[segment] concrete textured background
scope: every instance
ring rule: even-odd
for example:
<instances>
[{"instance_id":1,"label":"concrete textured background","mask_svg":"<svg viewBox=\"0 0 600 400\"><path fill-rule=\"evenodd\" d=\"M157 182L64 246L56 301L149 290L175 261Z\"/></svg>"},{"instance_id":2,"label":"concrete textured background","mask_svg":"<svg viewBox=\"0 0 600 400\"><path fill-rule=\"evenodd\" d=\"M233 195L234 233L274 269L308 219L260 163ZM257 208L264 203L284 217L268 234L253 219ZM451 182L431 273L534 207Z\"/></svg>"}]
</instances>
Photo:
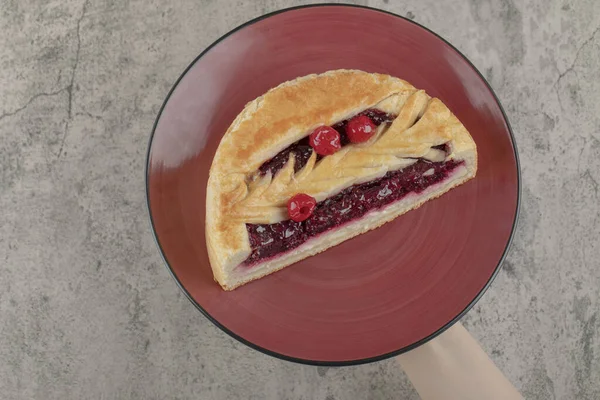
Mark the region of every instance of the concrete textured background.
<instances>
[{"instance_id":1,"label":"concrete textured background","mask_svg":"<svg viewBox=\"0 0 600 400\"><path fill-rule=\"evenodd\" d=\"M415 399L419 398L394 359L366 366L335 369L296 365L262 355L229 338L198 313L177 288L163 265L150 233L145 209L144 160L148 136L162 100L182 70L203 48L235 26L270 11L307 2L290 1L154 0L2 0L0 7L0 379L0 399ZM522 214L515 242L504 268L490 290L463 321L506 375L530 399L600 399L600 67L600 3L596 0L470 0L375 0L353 2L383 8L410 17L442 35L466 54L485 75L502 101L513 125L522 161L523 185Z\"/></svg>"}]
</instances>

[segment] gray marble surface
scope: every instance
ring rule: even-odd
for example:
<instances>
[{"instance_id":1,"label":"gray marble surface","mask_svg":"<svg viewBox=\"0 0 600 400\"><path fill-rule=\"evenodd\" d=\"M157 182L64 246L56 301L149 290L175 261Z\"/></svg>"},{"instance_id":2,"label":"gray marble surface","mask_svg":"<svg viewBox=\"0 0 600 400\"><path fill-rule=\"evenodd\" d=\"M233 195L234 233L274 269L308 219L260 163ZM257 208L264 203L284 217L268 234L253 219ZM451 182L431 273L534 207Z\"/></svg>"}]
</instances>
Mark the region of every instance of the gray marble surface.
<instances>
[{"instance_id":1,"label":"gray marble surface","mask_svg":"<svg viewBox=\"0 0 600 400\"><path fill-rule=\"evenodd\" d=\"M370 365L338 369L301 366L267 357L234 341L201 316L177 288L162 263L150 233L145 209L144 162L147 140L160 104L180 72L200 51L225 32L247 20L273 10L307 2L283 1L1 0L0 15L0 399L415 399L419 398L394 359ZM411 0L354 1L408 16L434 30L461 49L486 76L503 103L514 129L522 161L523 186L522 213L515 242L505 267L489 291L463 321L502 370L528 399L600 399L600 2L596 0L463 1Z\"/></svg>"}]
</instances>

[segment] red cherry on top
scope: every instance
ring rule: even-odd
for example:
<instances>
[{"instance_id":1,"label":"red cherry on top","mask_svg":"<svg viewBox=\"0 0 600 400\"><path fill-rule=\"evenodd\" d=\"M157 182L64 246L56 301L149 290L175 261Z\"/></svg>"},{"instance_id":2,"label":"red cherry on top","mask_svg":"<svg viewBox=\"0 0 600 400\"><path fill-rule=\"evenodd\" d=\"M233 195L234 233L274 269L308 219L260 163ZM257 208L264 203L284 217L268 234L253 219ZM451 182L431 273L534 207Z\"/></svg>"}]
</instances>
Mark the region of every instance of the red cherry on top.
<instances>
[{"instance_id":1,"label":"red cherry on top","mask_svg":"<svg viewBox=\"0 0 600 400\"><path fill-rule=\"evenodd\" d=\"M305 220L311 216L316 206L316 200L312 197L306 194L302 193L298 193L289 199L287 203L287 207L289 216L292 220L296 222L300 222Z\"/></svg>"},{"instance_id":2,"label":"red cherry on top","mask_svg":"<svg viewBox=\"0 0 600 400\"><path fill-rule=\"evenodd\" d=\"M347 124L346 129L346 133L349 139L353 143L360 143L365 142L371 138L375 132L376 128L375 124L371 120L370 118L365 115L359 115L352 118Z\"/></svg>"},{"instance_id":3,"label":"red cherry on top","mask_svg":"<svg viewBox=\"0 0 600 400\"><path fill-rule=\"evenodd\" d=\"M317 154L324 156L333 154L338 151L341 147L340 136L338 132L331 127L327 126L321 126L316 129L310 134L309 139L309 143L311 147L315 150Z\"/></svg>"}]
</instances>

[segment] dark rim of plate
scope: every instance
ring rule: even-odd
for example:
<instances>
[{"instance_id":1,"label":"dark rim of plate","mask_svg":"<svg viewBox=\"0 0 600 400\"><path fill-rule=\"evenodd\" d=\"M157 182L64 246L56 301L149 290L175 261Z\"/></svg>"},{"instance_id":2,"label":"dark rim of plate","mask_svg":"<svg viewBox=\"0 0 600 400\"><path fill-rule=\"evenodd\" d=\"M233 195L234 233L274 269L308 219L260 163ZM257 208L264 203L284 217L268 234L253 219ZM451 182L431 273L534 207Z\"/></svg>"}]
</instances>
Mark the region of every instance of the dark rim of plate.
<instances>
[{"instance_id":1,"label":"dark rim of plate","mask_svg":"<svg viewBox=\"0 0 600 400\"><path fill-rule=\"evenodd\" d=\"M506 257L514 237L520 212L521 194L521 171L517 148L512 129L505 112L497 96L483 75L464 54L441 36L422 25L407 18L391 12L371 7L351 4L335 3L321 3L316 4L297 6L274 11L251 20L233 29L216 40L196 57L181 74L170 90L160 109L154 124L147 149L145 170L146 188L146 204L153 235L162 258L170 273L179 287L190 301L202 314L223 331L240 342L265 354L284 360L309 365L334 367L341 366L350 366L370 363L387 359L409 351L427 342L441 334L457 322L473 307L486 291L499 272L500 268ZM439 329L428 336L412 344L391 352L368 358L344 361L322 361L298 358L278 353L257 345L232 332L213 317L195 301L179 280L167 259L156 234L150 206L149 189L149 166L151 147L158 122L166 105L175 89L183 78L202 56L230 35L248 26L275 15L304 8L325 7L333 7L331 6L359 8L387 14L407 21L434 35L444 42L460 55L479 76L492 94L501 111L509 132L514 151L517 170L517 202L514 219L510 235L503 253L494 271L485 285L469 304L461 312Z\"/></svg>"}]
</instances>

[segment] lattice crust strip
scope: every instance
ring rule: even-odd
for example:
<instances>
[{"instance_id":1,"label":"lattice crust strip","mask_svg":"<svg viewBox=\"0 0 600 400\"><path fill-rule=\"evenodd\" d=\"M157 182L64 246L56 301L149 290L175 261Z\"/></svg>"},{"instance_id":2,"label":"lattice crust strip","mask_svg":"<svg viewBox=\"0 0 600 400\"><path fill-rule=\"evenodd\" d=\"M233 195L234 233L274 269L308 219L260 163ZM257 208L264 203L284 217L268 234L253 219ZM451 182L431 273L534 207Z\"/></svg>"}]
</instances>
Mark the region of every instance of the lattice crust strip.
<instances>
[{"instance_id":1,"label":"lattice crust strip","mask_svg":"<svg viewBox=\"0 0 600 400\"><path fill-rule=\"evenodd\" d=\"M404 168L416 162L419 157L434 161L443 161L446 157L446 153L433 147L449 142L452 138L451 134L443 128L445 122L451 115L450 111L444 108L446 112L427 112L433 101L424 91L417 91L405 99L398 94L382 101L381 106L385 111L399 115L393 122L379 125L375 134L368 142L348 145L332 155L326 156L317 162L314 151L306 165L295 174L294 169L295 158L291 155L286 165L274 177L269 173L263 176L254 173L246 179L247 183L237 188L236 200L227 214L232 219L247 223L274 223L287 219L286 201L296 193L306 193L321 201L336 194L350 186L379 178L388 172Z\"/></svg>"}]
</instances>

